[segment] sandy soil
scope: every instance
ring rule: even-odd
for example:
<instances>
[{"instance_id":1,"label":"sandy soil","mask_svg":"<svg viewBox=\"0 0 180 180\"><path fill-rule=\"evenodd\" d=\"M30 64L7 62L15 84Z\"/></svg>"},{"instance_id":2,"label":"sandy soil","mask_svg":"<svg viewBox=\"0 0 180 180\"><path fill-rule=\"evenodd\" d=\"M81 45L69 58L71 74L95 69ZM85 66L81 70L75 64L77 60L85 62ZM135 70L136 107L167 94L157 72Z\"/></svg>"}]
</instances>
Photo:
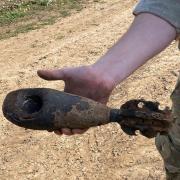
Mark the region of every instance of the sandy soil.
<instances>
[{"instance_id":1,"label":"sandy soil","mask_svg":"<svg viewBox=\"0 0 180 180\"><path fill-rule=\"evenodd\" d=\"M141 136L131 137L125 135L117 124L111 124L91 129L82 136L62 137L57 136L52 133L28 130L17 127L7 121L0 112L1 121L0 126L0 180L15 179L19 180L32 179L45 180L43 179L82 180L84 179L99 180L111 179L116 180L162 180L165 178L163 168L163 164L161 158L154 145L154 139L149 140ZM127 29L133 18L131 12L136 2L135 0L117 1L119 0L107 0L90 6L79 13L59 21L53 25L8 39L0 42L0 103L2 104L4 98L7 93L12 90L25 87L48 87L63 90L63 82L46 82L37 77L36 70L40 68L49 68L69 66L74 66L93 63L99 57L108 50ZM115 89L110 99L109 106L114 107L118 107L124 102L133 98L144 98L148 100L156 100L161 102L165 106L170 106L171 102L169 96L173 89L177 78L177 72L179 68L179 52L174 43L157 57L141 68Z\"/></svg>"}]
</instances>

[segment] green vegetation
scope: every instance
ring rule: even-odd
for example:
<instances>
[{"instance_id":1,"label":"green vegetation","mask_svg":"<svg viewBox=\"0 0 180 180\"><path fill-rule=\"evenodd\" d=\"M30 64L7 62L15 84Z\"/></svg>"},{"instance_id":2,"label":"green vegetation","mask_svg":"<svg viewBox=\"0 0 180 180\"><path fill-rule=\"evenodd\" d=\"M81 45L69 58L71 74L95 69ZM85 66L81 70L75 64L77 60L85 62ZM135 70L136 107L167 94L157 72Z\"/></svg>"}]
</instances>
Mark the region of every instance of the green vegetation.
<instances>
[{"instance_id":1,"label":"green vegetation","mask_svg":"<svg viewBox=\"0 0 180 180\"><path fill-rule=\"evenodd\" d=\"M37 29L45 25L53 24L57 18L61 17L65 17L69 15L74 11L80 11L83 7L83 0L23 0L16 0L14 0L8 1L9 5L8 3L7 5L5 1L5 6L1 7L0 8L0 39L2 39L17 35L17 34L26 32L32 30ZM7 24L9 26L15 25L11 29L7 28ZM4 27L8 29L5 31L1 31L1 28L5 28Z\"/></svg>"}]
</instances>

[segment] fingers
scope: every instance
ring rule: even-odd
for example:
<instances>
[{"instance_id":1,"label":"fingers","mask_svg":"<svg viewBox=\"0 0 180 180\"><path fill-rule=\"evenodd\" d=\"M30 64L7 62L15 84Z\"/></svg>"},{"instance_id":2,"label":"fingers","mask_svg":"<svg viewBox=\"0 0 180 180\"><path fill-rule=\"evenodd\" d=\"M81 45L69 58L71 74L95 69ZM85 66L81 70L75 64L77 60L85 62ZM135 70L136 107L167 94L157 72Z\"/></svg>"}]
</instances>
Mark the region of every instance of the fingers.
<instances>
[{"instance_id":1,"label":"fingers","mask_svg":"<svg viewBox=\"0 0 180 180\"><path fill-rule=\"evenodd\" d=\"M81 134L85 133L88 129L72 129L72 133L75 134Z\"/></svg>"},{"instance_id":2,"label":"fingers","mask_svg":"<svg viewBox=\"0 0 180 180\"><path fill-rule=\"evenodd\" d=\"M49 80L65 80L65 74L64 69L58 69L54 70L38 70L37 72L38 76L42 78L42 79Z\"/></svg>"},{"instance_id":3,"label":"fingers","mask_svg":"<svg viewBox=\"0 0 180 180\"><path fill-rule=\"evenodd\" d=\"M53 132L58 135L62 135L62 134L61 130L57 130Z\"/></svg>"},{"instance_id":4,"label":"fingers","mask_svg":"<svg viewBox=\"0 0 180 180\"><path fill-rule=\"evenodd\" d=\"M55 134L60 135L64 135L62 134L69 136L77 134L81 134L85 133L88 129L71 129L73 130L66 128L62 128L62 129L54 131Z\"/></svg>"},{"instance_id":5,"label":"fingers","mask_svg":"<svg viewBox=\"0 0 180 180\"><path fill-rule=\"evenodd\" d=\"M60 135L64 135L62 134L67 135L69 136L74 134L72 133L71 129L66 128L62 128L62 129L54 131L55 134Z\"/></svg>"}]
</instances>

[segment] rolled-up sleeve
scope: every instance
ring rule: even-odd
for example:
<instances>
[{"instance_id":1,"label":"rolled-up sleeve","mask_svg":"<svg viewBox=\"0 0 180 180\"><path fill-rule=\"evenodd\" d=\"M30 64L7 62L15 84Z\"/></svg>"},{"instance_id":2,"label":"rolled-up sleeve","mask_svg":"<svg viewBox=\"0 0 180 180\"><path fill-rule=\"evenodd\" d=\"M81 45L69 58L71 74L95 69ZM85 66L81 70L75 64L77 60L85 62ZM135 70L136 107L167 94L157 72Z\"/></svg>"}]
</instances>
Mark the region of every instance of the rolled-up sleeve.
<instances>
[{"instance_id":1,"label":"rolled-up sleeve","mask_svg":"<svg viewBox=\"0 0 180 180\"><path fill-rule=\"evenodd\" d=\"M140 14L141 13L150 13L160 17L168 22L173 26L176 28L177 34L178 35L180 35L180 0L141 0L135 8L133 13L136 15Z\"/></svg>"}]
</instances>

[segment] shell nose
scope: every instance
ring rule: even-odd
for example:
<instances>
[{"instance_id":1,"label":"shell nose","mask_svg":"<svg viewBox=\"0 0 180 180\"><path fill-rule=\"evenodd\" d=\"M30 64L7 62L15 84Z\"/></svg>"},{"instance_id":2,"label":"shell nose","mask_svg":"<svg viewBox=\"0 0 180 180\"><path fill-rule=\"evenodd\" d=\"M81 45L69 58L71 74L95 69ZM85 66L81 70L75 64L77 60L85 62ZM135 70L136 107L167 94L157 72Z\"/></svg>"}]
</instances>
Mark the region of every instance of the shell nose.
<instances>
[{"instance_id":1,"label":"shell nose","mask_svg":"<svg viewBox=\"0 0 180 180\"><path fill-rule=\"evenodd\" d=\"M35 119L38 113L42 110L43 106L43 101L42 94L37 90L25 89L21 89L23 90L19 90L11 92L7 95L4 101L3 106L3 112L5 117L10 121L15 123L19 123L23 121Z\"/></svg>"},{"instance_id":2,"label":"shell nose","mask_svg":"<svg viewBox=\"0 0 180 180\"><path fill-rule=\"evenodd\" d=\"M30 129L45 130L49 130L53 128L53 121L54 116L49 109L49 105L51 107L52 103L48 102L53 98L50 98L55 91L43 88L28 88L26 89L21 89L8 93L4 100L2 109L3 113L7 120L11 122L16 125Z\"/></svg>"}]
</instances>

